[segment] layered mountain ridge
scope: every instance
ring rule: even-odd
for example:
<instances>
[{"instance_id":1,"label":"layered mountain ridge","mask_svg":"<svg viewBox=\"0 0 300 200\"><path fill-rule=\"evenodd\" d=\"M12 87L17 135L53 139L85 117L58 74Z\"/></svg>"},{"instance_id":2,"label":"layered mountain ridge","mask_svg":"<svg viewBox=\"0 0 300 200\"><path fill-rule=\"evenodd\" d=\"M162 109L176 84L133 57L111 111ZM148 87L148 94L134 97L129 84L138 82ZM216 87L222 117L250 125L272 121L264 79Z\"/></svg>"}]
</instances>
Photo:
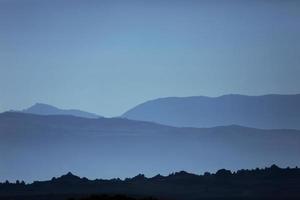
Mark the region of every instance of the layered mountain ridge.
<instances>
[{"instance_id":1,"label":"layered mountain ridge","mask_svg":"<svg viewBox=\"0 0 300 200\"><path fill-rule=\"evenodd\" d=\"M148 121L179 127L206 127L225 126L233 124L249 127L267 129L300 129L300 94L292 95L278 95L275 94L271 95L256 96L236 95L225 95L218 97L195 96L193 97L170 97L151 100L136 106L123 114L122 117L135 120Z\"/></svg>"},{"instance_id":2,"label":"layered mountain ridge","mask_svg":"<svg viewBox=\"0 0 300 200\"><path fill-rule=\"evenodd\" d=\"M210 128L179 128L147 122L118 118L101 118L93 119L62 115L51 115L47 116L12 112L0 113L0 155L1 159L0 170L2 175L0 181L22 179L27 181L48 179L56 174L62 174L68 170L87 177L102 177L106 178L113 177L128 177L142 172L148 176L156 174L165 174L171 171L179 171L184 170L196 173L201 173L205 171L214 171L220 168L236 169L262 167L274 164L285 167L300 165L299 155L300 151L300 131L283 129L275 130L266 130L235 126L230 126Z\"/></svg>"}]
</instances>

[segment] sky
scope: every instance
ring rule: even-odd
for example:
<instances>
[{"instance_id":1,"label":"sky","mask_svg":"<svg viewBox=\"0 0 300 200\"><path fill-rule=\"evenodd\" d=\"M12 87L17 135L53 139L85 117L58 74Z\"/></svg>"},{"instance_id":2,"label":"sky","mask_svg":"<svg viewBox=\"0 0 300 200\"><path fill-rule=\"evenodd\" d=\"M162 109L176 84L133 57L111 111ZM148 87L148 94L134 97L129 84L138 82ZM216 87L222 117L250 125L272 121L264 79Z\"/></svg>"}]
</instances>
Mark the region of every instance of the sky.
<instances>
[{"instance_id":1,"label":"sky","mask_svg":"<svg viewBox=\"0 0 300 200\"><path fill-rule=\"evenodd\" d=\"M49 104L63 108L74 108L93 112L107 117L118 116L138 104L151 99L170 96L193 96L197 95L216 96L233 93L251 95L258 95L274 93L281 94L291 94L300 93L300 1L294 0L194 0L147 0L106 0L0 0L0 111L23 109L37 102Z\"/></svg>"}]
</instances>

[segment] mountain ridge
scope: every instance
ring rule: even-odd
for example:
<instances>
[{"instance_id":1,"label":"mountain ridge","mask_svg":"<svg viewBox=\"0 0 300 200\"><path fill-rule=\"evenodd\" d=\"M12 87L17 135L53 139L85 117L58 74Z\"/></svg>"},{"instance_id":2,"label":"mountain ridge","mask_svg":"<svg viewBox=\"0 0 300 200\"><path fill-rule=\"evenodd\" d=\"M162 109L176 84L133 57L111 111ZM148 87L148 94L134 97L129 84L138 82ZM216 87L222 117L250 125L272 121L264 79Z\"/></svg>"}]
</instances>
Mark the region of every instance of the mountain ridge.
<instances>
[{"instance_id":1,"label":"mountain ridge","mask_svg":"<svg viewBox=\"0 0 300 200\"><path fill-rule=\"evenodd\" d=\"M300 129L300 94L287 95L267 94L268 95L253 96L234 94L229 94L216 97L199 96L183 97L169 97L150 100L140 104L130 109L121 116L125 118L144 121L148 121L179 127L207 127L224 126L234 124L248 127L268 129Z\"/></svg>"},{"instance_id":2,"label":"mountain ridge","mask_svg":"<svg viewBox=\"0 0 300 200\"><path fill-rule=\"evenodd\" d=\"M24 113L28 113L42 115L69 115L82 117L89 118L95 118L102 117L102 116L92 113L76 109L61 109L57 107L48 104L42 103L35 103L35 104L26 109L21 110L20 112Z\"/></svg>"},{"instance_id":3,"label":"mountain ridge","mask_svg":"<svg viewBox=\"0 0 300 200\"><path fill-rule=\"evenodd\" d=\"M154 123L118 118L101 118L93 119L70 116L56 115L46 116L14 112L0 114L0 156L2 161L0 167L2 174L0 181L4 179L13 180L20 178L25 180L42 179L67 171L73 171L88 177L102 176L105 171L105 176L110 177L116 176L121 177L137 174L141 170L148 175L155 173L164 174L170 170L175 171L185 170L197 173L204 171L213 171L220 167L231 169L261 167L274 163L282 167L300 165L299 155L300 151L300 130L268 130L248 128L237 126L206 128L179 128ZM122 170L118 167L122 165Z\"/></svg>"},{"instance_id":4,"label":"mountain ridge","mask_svg":"<svg viewBox=\"0 0 300 200\"><path fill-rule=\"evenodd\" d=\"M108 194L110 195L123 194L131 196L153 196L160 199L170 199L181 200L186 199L190 200L203 199L298 199L300 195L299 189L300 185L300 172L299 168L281 168L273 164L271 167L257 168L249 170L241 169L233 172L226 169L220 169L213 173L203 173L202 175L191 173L184 171L169 173L169 175L163 176L159 174L148 178L143 174L139 174L131 178L126 178L122 180L120 178L104 179L97 179L91 180L84 177L82 178L70 172L59 177L54 177L50 180L42 181L35 181L26 185L25 182L16 181L14 184L7 181L3 183L0 182L0 199L37 199L37 194L40 199L61 199L61 195L66 195L69 197L84 196L92 194Z\"/></svg>"}]
</instances>

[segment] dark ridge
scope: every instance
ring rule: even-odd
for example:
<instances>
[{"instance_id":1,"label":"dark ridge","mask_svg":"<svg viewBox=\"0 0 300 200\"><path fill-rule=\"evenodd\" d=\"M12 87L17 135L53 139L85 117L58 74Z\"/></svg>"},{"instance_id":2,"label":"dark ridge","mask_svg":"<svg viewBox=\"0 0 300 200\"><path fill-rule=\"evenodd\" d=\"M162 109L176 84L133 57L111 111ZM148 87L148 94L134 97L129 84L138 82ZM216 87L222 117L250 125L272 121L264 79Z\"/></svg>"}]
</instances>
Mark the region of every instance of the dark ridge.
<instances>
[{"instance_id":1,"label":"dark ridge","mask_svg":"<svg viewBox=\"0 0 300 200\"><path fill-rule=\"evenodd\" d=\"M14 183L5 182L0 184L0 199L16 199L21 198L30 200L37 196L49 197L50 193L52 199L58 199L62 195L72 195L75 197L83 197L90 194L107 194L111 195L124 194L133 197L147 197L152 196L161 199L180 199L185 200L206 199L300 199L300 169L296 168L280 168L273 164L271 167L262 169L244 170L239 170L235 172L231 172L230 170L222 169L213 174L207 173L203 175L199 175L188 173L184 171L173 173L167 176L158 175L148 179L144 175L140 174L132 178L128 178L124 180L117 179L105 180L90 180L68 173L58 178L54 178L49 181L37 181L31 184L26 184L22 181L18 181ZM114 197L95 196L86 199L113 199Z\"/></svg>"}]
</instances>

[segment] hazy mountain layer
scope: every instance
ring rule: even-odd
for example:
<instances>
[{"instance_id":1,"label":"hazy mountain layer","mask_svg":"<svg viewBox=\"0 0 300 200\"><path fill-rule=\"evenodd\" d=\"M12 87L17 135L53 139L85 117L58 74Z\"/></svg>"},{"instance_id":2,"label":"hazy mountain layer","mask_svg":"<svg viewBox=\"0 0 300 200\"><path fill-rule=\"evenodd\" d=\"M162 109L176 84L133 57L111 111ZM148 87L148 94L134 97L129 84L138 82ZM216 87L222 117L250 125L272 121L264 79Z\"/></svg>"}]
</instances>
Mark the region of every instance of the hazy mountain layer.
<instances>
[{"instance_id":1,"label":"hazy mountain layer","mask_svg":"<svg viewBox=\"0 0 300 200\"><path fill-rule=\"evenodd\" d=\"M67 109L61 109L50 105L39 103L37 103L32 106L28 108L21 111L21 112L25 113L41 115L69 115L81 117L90 118L96 118L101 117L101 116L91 113L79 110L74 109L70 109L66 110Z\"/></svg>"},{"instance_id":2,"label":"hazy mountain layer","mask_svg":"<svg viewBox=\"0 0 300 200\"><path fill-rule=\"evenodd\" d=\"M292 130L263 130L234 126L210 128L176 128L152 123L116 118L106 118L92 119L69 116L45 116L10 112L0 114L0 176L0 181L22 179L27 181L48 179L54 176L70 171L90 178L101 177L105 178L118 177L129 177L142 172L148 176L160 173L165 174L174 171L184 170L196 173L202 173L206 171L214 171L222 168L233 169L263 167L275 164L282 166L291 166L300 165L300 131Z\"/></svg>"},{"instance_id":3,"label":"hazy mountain layer","mask_svg":"<svg viewBox=\"0 0 300 200\"><path fill-rule=\"evenodd\" d=\"M150 121L173 126L184 127L204 127L225 126L235 124L248 127L272 129L300 129L300 95L276 95L254 96L232 95L226 95L214 98L201 96L189 97L177 97L163 98L149 101L139 105L123 114L122 117L135 120Z\"/></svg>"}]
</instances>

